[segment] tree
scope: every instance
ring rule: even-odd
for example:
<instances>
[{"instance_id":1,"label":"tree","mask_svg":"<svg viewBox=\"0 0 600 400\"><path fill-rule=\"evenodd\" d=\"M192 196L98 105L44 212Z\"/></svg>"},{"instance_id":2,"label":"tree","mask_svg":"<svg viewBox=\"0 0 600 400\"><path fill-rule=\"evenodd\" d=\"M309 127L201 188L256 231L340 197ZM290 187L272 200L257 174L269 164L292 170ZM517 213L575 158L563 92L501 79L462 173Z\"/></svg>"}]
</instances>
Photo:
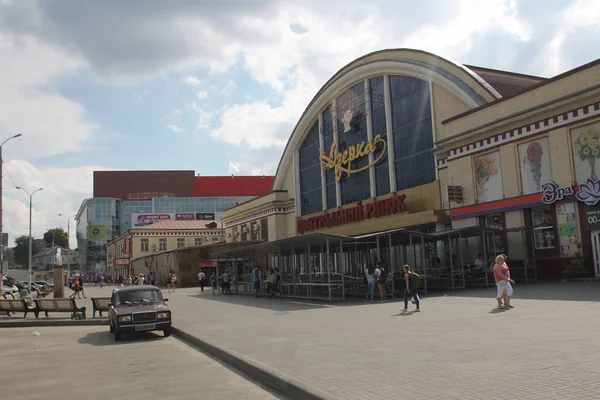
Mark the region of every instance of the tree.
<instances>
[{"instance_id":1,"label":"tree","mask_svg":"<svg viewBox=\"0 0 600 400\"><path fill-rule=\"evenodd\" d=\"M13 249L15 263L23 267L27 267L28 263L29 251L29 236L20 236L15 239L15 245ZM36 242L32 240L32 255L36 254L40 250Z\"/></svg>"},{"instance_id":2,"label":"tree","mask_svg":"<svg viewBox=\"0 0 600 400\"><path fill-rule=\"evenodd\" d=\"M5 248L3 254L3 259L6 263L7 261L10 269L11 267L15 265L14 252L13 248Z\"/></svg>"},{"instance_id":3,"label":"tree","mask_svg":"<svg viewBox=\"0 0 600 400\"><path fill-rule=\"evenodd\" d=\"M43 237L48 247L51 247L53 244L54 239L54 245L58 247L64 248L68 248L68 237L67 232L60 228L55 228L49 230L45 233Z\"/></svg>"}]
</instances>

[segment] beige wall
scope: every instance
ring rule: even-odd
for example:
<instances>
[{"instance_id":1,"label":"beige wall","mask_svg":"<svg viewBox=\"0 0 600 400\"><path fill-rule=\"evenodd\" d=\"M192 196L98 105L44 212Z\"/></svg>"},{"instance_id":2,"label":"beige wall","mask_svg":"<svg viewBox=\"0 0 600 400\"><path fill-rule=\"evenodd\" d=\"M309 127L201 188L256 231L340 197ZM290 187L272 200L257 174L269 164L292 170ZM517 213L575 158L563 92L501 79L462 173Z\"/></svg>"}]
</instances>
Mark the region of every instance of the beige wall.
<instances>
[{"instance_id":1,"label":"beige wall","mask_svg":"<svg viewBox=\"0 0 600 400\"><path fill-rule=\"evenodd\" d=\"M436 141L448 137L450 133L446 126L441 122L451 117L469 110L472 108L469 106L454 95L440 86L434 84L432 87L432 92L434 109L435 138Z\"/></svg>"}]
</instances>

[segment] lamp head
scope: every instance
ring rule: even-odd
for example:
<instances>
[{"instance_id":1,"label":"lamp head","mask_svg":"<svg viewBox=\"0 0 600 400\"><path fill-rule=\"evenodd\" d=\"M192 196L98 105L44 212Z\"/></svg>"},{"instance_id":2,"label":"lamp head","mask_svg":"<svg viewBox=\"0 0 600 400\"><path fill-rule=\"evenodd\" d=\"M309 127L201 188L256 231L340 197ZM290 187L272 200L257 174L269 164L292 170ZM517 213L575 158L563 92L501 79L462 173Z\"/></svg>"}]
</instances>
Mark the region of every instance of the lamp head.
<instances>
[{"instance_id":1,"label":"lamp head","mask_svg":"<svg viewBox=\"0 0 600 400\"><path fill-rule=\"evenodd\" d=\"M12 137L13 138L17 138L23 135L21 134L17 134Z\"/></svg>"}]
</instances>

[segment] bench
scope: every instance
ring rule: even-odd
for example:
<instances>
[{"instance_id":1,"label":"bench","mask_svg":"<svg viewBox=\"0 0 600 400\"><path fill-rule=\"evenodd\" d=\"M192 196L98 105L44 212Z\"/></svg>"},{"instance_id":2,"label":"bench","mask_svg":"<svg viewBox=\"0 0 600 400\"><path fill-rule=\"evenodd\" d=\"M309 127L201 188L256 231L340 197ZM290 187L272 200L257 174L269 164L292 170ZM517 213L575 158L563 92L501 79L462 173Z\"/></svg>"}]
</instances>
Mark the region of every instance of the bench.
<instances>
[{"instance_id":1,"label":"bench","mask_svg":"<svg viewBox=\"0 0 600 400\"><path fill-rule=\"evenodd\" d=\"M60 299L34 299L36 306L35 315L37 319L40 312L44 312L46 317L48 317L49 312L71 312L71 319L75 319L79 314L84 320L86 316L86 307L77 307L75 299L68 299L62 298Z\"/></svg>"},{"instance_id":2,"label":"bench","mask_svg":"<svg viewBox=\"0 0 600 400\"><path fill-rule=\"evenodd\" d=\"M102 312L108 312L109 308L108 302L109 303L111 299L110 297L97 297L95 298L91 298L93 309L93 318L95 318L96 311L97 312L98 312L100 317L102 317Z\"/></svg>"},{"instance_id":3,"label":"bench","mask_svg":"<svg viewBox=\"0 0 600 400\"><path fill-rule=\"evenodd\" d=\"M37 309L29 307L26 300L22 299L0 299L0 312L6 312L10 318L11 313L20 312L24 312L24 319L30 311L35 313Z\"/></svg>"}]
</instances>

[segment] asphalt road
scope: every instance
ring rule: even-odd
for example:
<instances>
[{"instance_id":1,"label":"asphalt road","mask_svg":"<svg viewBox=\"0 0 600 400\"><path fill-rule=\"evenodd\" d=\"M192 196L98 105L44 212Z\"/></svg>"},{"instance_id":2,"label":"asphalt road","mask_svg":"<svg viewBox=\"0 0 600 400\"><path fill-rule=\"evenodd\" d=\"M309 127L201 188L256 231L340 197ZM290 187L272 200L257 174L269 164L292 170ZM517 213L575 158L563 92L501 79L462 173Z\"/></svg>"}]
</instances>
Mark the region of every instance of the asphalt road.
<instances>
[{"instance_id":1,"label":"asphalt road","mask_svg":"<svg viewBox=\"0 0 600 400\"><path fill-rule=\"evenodd\" d=\"M0 367L0 395L4 398L17 398L21 400L45 400L54 398L97 399L115 398L129 400L163 398L171 400L200 398L205 399L286 399L273 394L215 360L172 337L163 338L161 333L148 333L142 336L131 338L122 343L116 343L109 334L107 327L53 327L49 328L7 328L0 331L1 362ZM37 331L39 336L32 335Z\"/></svg>"}]
</instances>

